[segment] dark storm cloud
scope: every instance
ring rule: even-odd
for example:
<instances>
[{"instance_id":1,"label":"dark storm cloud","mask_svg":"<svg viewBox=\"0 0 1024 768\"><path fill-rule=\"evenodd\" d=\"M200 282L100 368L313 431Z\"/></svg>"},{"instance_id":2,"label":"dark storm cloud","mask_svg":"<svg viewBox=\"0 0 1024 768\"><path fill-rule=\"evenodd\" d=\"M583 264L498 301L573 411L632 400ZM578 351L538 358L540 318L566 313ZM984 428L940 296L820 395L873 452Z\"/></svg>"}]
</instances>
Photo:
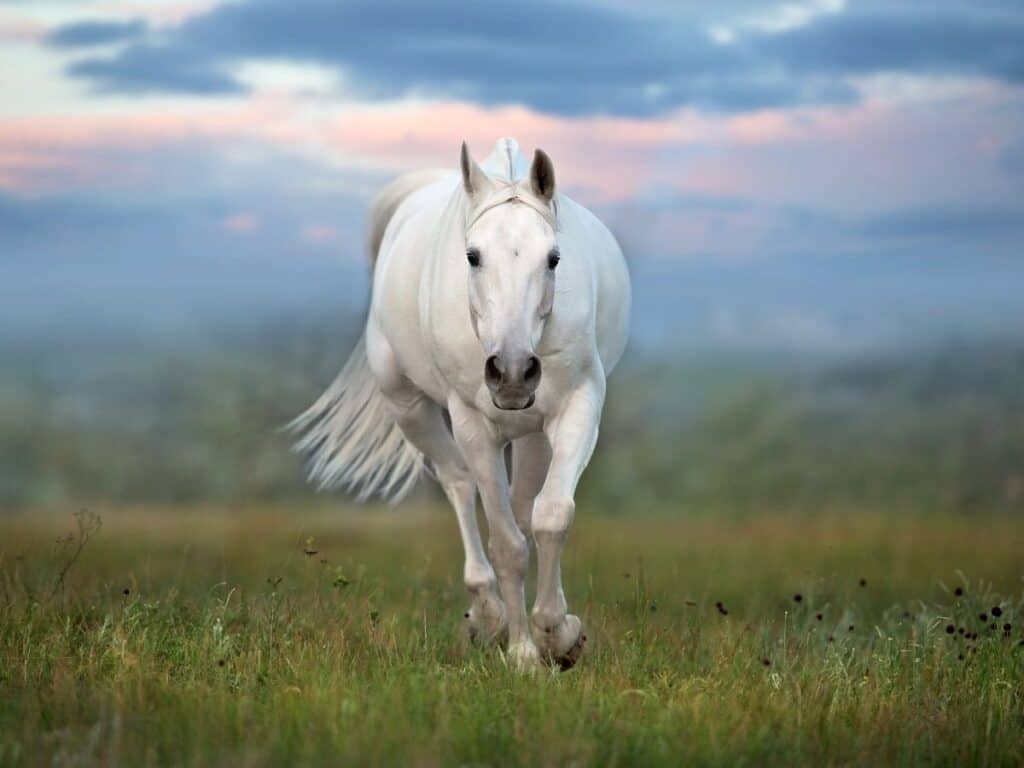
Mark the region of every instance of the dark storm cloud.
<instances>
[{"instance_id":1,"label":"dark storm cloud","mask_svg":"<svg viewBox=\"0 0 1024 768\"><path fill-rule=\"evenodd\" d=\"M910 208L870 217L863 220L854 228L857 233L868 238L939 239L960 247L969 242L981 239L988 241L1002 241L1015 246L1024 234L1024 210L1005 206L993 207L971 207L946 205Z\"/></svg>"},{"instance_id":2,"label":"dark storm cloud","mask_svg":"<svg viewBox=\"0 0 1024 768\"><path fill-rule=\"evenodd\" d=\"M758 46L766 55L783 63L789 71L841 74L861 74L888 71L921 73L982 75L1013 82L1024 81L1024 23L1019 18L993 17L973 18L964 13L936 15L926 13L876 13L869 15L841 14L824 18L811 25L761 39Z\"/></svg>"},{"instance_id":3,"label":"dark storm cloud","mask_svg":"<svg viewBox=\"0 0 1024 768\"><path fill-rule=\"evenodd\" d=\"M849 101L854 94L843 84L804 81L771 69L742 46L722 46L711 40L702 24L693 19L635 14L625 9L535 0L499 5L460 2L402 3L255 0L221 6L154 40L136 44L110 58L88 58L73 64L70 71L110 90L216 93L236 90L241 86L224 73L233 62L255 59L322 64L345 72L347 85L363 98L388 99L414 93L464 99L487 105L521 103L545 112L569 114L598 113L641 115L656 113L684 104L733 110L803 103Z\"/></svg>"},{"instance_id":4,"label":"dark storm cloud","mask_svg":"<svg viewBox=\"0 0 1024 768\"><path fill-rule=\"evenodd\" d=\"M141 20L130 20L128 21L86 21L69 24L59 27L47 37L47 42L56 47L71 48L113 43L139 38L147 31L147 24Z\"/></svg>"},{"instance_id":5,"label":"dark storm cloud","mask_svg":"<svg viewBox=\"0 0 1024 768\"><path fill-rule=\"evenodd\" d=\"M90 58L75 62L68 67L70 74L92 80L100 90L130 93L179 92L197 94L227 94L241 91L242 87L237 81L221 72L222 65L201 51L191 50L180 44L174 46L149 44L141 44L128 48L113 59Z\"/></svg>"},{"instance_id":6,"label":"dark storm cloud","mask_svg":"<svg viewBox=\"0 0 1024 768\"><path fill-rule=\"evenodd\" d=\"M224 93L242 88L227 73L231 64L245 60L278 60L325 65L345 73L347 86L366 99L388 99L414 94L464 99L487 105L521 103L548 113L650 115L683 105L732 111L810 103L843 103L857 96L842 75L878 71L972 73L1016 81L1024 77L1023 30L1020 14L990 13L983 15L952 2L942 5L944 15L934 17L927 8L894 11L871 4L820 17L805 26L777 34L747 31L727 46L715 42L707 31L712 20L684 12L639 10L639 6L584 5L566 0L526 0L513 4L468 3L449 0L429 3L307 0L253 0L219 6L150 41L136 43L111 58L89 58L71 65L71 72L110 90ZM62 28L55 35L75 37L73 28Z\"/></svg>"}]
</instances>

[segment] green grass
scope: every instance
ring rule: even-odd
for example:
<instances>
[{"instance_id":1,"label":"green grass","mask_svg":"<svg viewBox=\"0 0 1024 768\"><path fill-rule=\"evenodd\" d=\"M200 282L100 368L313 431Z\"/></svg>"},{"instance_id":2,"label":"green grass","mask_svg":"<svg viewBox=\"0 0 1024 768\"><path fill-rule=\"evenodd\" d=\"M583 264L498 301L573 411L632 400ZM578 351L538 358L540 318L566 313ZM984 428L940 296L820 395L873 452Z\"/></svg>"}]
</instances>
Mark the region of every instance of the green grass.
<instances>
[{"instance_id":1,"label":"green grass","mask_svg":"<svg viewBox=\"0 0 1024 768\"><path fill-rule=\"evenodd\" d=\"M0 764L341 765L386 763L419 765L838 764L923 763L1020 765L1024 759L1024 659L1021 592L1024 521L1002 518L883 518L860 509L816 519L774 513L749 521L595 518L580 510L563 567L570 604L587 623L590 648L578 668L523 678L507 670L497 650L469 648L461 639L461 554L454 522L443 510L426 505L358 513L324 507L292 509L99 510L104 522L73 563L75 540L56 542L75 525L68 515L24 514L0 520ZM975 642L945 632L949 624L980 634ZM996 631L988 627L995 604L1002 610Z\"/></svg>"}]
</instances>

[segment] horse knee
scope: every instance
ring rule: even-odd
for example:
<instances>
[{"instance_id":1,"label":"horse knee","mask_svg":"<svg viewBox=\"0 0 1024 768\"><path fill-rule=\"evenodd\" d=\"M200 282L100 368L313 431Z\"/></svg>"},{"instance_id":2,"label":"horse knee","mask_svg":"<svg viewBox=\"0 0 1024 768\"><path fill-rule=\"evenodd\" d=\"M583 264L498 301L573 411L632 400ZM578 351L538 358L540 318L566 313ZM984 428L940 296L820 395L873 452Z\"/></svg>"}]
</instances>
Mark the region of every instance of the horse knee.
<instances>
[{"instance_id":1,"label":"horse knee","mask_svg":"<svg viewBox=\"0 0 1024 768\"><path fill-rule=\"evenodd\" d=\"M549 497L539 496L534 503L532 518L532 527L534 536L538 541L545 540L560 540L564 537L574 517L575 503L571 497Z\"/></svg>"}]
</instances>

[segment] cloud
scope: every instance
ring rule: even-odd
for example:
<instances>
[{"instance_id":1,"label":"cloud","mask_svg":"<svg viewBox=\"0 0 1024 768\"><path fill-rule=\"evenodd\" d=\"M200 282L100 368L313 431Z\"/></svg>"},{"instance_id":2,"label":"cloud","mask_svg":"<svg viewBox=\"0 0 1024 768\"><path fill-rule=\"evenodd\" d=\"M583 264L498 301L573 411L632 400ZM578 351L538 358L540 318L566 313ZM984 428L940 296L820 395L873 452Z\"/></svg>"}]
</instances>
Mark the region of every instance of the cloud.
<instances>
[{"instance_id":1,"label":"cloud","mask_svg":"<svg viewBox=\"0 0 1024 768\"><path fill-rule=\"evenodd\" d=\"M765 55L775 59L796 73L813 71L838 75L863 74L888 71L927 74L972 74L1015 83L1024 82L1024 23L1020 16L976 17L968 13L935 14L926 8L921 13L899 12L849 13L823 17L815 23L761 38L757 46Z\"/></svg>"},{"instance_id":2,"label":"cloud","mask_svg":"<svg viewBox=\"0 0 1024 768\"><path fill-rule=\"evenodd\" d=\"M774 33L801 27L810 23L820 16L837 13L843 10L846 4L844 0L808 0L802 3L789 2L764 10L755 11L745 15L740 15L735 21L710 27L711 37L720 43L727 44L735 42L737 37L747 32L763 32Z\"/></svg>"},{"instance_id":3,"label":"cloud","mask_svg":"<svg viewBox=\"0 0 1024 768\"><path fill-rule=\"evenodd\" d=\"M92 58L75 61L68 68L68 74L92 80L103 91L131 93L184 92L204 95L237 93L244 89L238 81L222 72L220 65L201 51L190 52L188 47L160 45L146 43L130 47L112 59Z\"/></svg>"},{"instance_id":4,"label":"cloud","mask_svg":"<svg viewBox=\"0 0 1024 768\"><path fill-rule=\"evenodd\" d=\"M420 97L466 101L488 106L518 104L549 114L651 116L685 106L733 112L807 104L843 104L857 101L858 93L847 76L881 71L975 74L1011 82L1024 79L1024 26L1019 13L981 14L954 3L940 4L941 15L926 7L891 9L869 3L845 8L838 0L785 3L764 11L734 10L734 21L709 25L695 8L653 10L624 5L582 4L577 0L523 0L513 5L439 0L433 3L307 0L253 0L216 6L134 43L113 56L84 58L70 65L70 74L92 80L108 91L220 94L246 90L236 72L247 61L277 61L324 66L337 70L348 96L370 101ZM713 30L728 30L727 42ZM54 34L74 36L72 27Z\"/></svg>"},{"instance_id":5,"label":"cloud","mask_svg":"<svg viewBox=\"0 0 1024 768\"><path fill-rule=\"evenodd\" d=\"M244 212L238 212L225 217L221 222L222 227L226 230L234 234L241 235L246 235L251 234L260 230L262 223L260 219L252 213Z\"/></svg>"},{"instance_id":6,"label":"cloud","mask_svg":"<svg viewBox=\"0 0 1024 768\"><path fill-rule=\"evenodd\" d=\"M1004 206L989 207L940 205L910 208L865 218L854 228L859 234L876 238L939 239L961 244L965 241L984 240L1011 240L1015 245L1024 234L1024 207L1017 209Z\"/></svg>"},{"instance_id":7,"label":"cloud","mask_svg":"<svg viewBox=\"0 0 1024 768\"><path fill-rule=\"evenodd\" d=\"M90 78L106 90L227 93L243 87L229 72L246 60L278 60L326 65L340 70L350 94L360 99L383 100L420 95L493 105L522 104L547 113L652 115L686 104L733 111L801 103L851 101L855 91L841 83L794 79L772 70L740 47L718 45L695 20L672 15L653 18L620 8L582 7L578 2L529 0L512 5L470 4L448 0L428 4L412 2L386 4L364 0L342 3L306 0L286 4L265 0L217 6L151 41L140 42L111 57L85 59L70 66L72 75Z\"/></svg>"},{"instance_id":8,"label":"cloud","mask_svg":"<svg viewBox=\"0 0 1024 768\"><path fill-rule=\"evenodd\" d=\"M72 48L99 45L126 41L139 38L147 31L147 23L140 19L124 21L83 21L60 26L48 35L47 40L51 45L61 48Z\"/></svg>"}]
</instances>

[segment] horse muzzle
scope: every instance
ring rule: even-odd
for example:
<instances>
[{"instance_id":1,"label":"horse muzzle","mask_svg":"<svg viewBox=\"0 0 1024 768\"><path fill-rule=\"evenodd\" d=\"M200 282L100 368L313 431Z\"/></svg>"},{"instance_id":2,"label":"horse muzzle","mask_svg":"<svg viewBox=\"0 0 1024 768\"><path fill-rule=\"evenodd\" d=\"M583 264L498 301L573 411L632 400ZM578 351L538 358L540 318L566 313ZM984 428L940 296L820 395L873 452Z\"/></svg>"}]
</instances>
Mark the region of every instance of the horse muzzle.
<instances>
[{"instance_id":1,"label":"horse muzzle","mask_svg":"<svg viewBox=\"0 0 1024 768\"><path fill-rule=\"evenodd\" d=\"M491 395L493 404L500 410L523 410L532 406L535 401L535 393L541 378L541 363L539 358L531 353L514 354L500 353L489 356L485 364L484 378Z\"/></svg>"}]
</instances>

